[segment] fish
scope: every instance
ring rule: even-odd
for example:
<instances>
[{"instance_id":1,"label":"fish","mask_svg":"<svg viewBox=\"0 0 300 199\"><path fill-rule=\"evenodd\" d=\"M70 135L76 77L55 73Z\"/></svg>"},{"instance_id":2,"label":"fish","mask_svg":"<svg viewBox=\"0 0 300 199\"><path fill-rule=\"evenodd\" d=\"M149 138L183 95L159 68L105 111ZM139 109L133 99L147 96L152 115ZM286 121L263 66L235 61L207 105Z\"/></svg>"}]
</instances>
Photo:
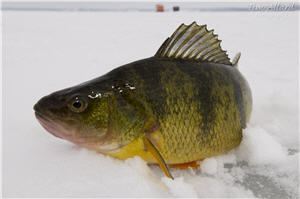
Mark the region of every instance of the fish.
<instances>
[{"instance_id":1,"label":"fish","mask_svg":"<svg viewBox=\"0 0 300 199\"><path fill-rule=\"evenodd\" d=\"M158 164L167 177L174 179L169 168L197 168L200 160L225 153L239 145L242 139L242 133L250 119L252 107L252 97L251 90L247 81L239 70L238 62L242 53L238 53L231 62L226 52L221 47L221 41L213 31L207 29L207 25L199 25L194 22L188 25L181 24L171 36L166 39L154 56L123 65L99 77L72 87L60 90L41 98L34 106L35 115L42 127L55 136L69 141L79 146L122 160L138 156L150 164Z\"/></svg>"}]
</instances>

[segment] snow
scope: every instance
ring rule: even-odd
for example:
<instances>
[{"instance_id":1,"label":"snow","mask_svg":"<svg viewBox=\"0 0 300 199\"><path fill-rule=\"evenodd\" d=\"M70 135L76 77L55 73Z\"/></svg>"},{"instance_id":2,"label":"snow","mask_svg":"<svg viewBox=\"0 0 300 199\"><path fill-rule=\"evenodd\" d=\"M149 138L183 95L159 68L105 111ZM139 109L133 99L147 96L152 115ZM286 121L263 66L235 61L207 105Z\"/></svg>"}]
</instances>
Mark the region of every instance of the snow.
<instances>
[{"instance_id":1,"label":"snow","mask_svg":"<svg viewBox=\"0 0 300 199\"><path fill-rule=\"evenodd\" d=\"M246 161L252 165L260 164L260 165L276 163L285 162L287 157L287 150L283 148L280 143L279 143L269 134L262 128L258 126L253 127L249 126L247 130L245 131L244 135L243 140L239 148L238 155L241 159Z\"/></svg>"},{"instance_id":2,"label":"snow","mask_svg":"<svg viewBox=\"0 0 300 199\"><path fill-rule=\"evenodd\" d=\"M165 177L163 177L162 180L167 186L168 187L170 192L172 196L177 197L197 197L197 193L192 185L185 182L183 177L179 177L173 180L169 178Z\"/></svg>"},{"instance_id":3,"label":"snow","mask_svg":"<svg viewBox=\"0 0 300 199\"><path fill-rule=\"evenodd\" d=\"M204 173L210 174L213 175L217 173L217 160L214 158L206 158L208 159L204 159L201 163L201 172Z\"/></svg>"},{"instance_id":4,"label":"snow","mask_svg":"<svg viewBox=\"0 0 300 199\"><path fill-rule=\"evenodd\" d=\"M298 12L180 12L176 13L108 12L26 12L4 11L3 16L3 165L3 193L5 197L211 197L252 197L275 198L297 198L299 185L298 163L299 159L298 72L299 41L298 36ZM153 55L164 40L182 23L190 23L195 20L200 24L208 24L208 29L214 29L221 39L223 47L232 58L236 52L242 52L239 68L249 82L253 93L254 103L251 121L244 133L243 140L240 146L227 153L204 160L198 170L189 169L185 170L171 169L175 181L166 178L158 166L149 166L139 157L122 161L80 148L66 141L54 137L45 131L35 119L32 108L39 98L56 90L74 85L101 75L123 64Z\"/></svg>"}]
</instances>

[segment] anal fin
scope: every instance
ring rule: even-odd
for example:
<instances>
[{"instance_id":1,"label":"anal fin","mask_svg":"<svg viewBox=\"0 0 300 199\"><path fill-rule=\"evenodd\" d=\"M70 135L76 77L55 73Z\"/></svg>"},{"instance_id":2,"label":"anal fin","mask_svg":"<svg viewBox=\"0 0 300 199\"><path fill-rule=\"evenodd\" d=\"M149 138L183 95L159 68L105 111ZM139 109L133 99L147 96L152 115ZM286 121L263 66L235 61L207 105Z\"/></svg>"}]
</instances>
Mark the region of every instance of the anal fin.
<instances>
[{"instance_id":1,"label":"anal fin","mask_svg":"<svg viewBox=\"0 0 300 199\"><path fill-rule=\"evenodd\" d=\"M179 164L173 164L167 165L171 168L184 169L192 168L195 169L198 169L200 165L199 166L198 161L194 161L192 162L185 163Z\"/></svg>"},{"instance_id":2,"label":"anal fin","mask_svg":"<svg viewBox=\"0 0 300 199\"><path fill-rule=\"evenodd\" d=\"M168 178L174 179L169 170L168 167L165 162L163 158L159 152L149 139L146 137L144 137L144 143L146 147L146 148L153 156L156 160L159 165L167 177L170 177Z\"/></svg>"}]
</instances>

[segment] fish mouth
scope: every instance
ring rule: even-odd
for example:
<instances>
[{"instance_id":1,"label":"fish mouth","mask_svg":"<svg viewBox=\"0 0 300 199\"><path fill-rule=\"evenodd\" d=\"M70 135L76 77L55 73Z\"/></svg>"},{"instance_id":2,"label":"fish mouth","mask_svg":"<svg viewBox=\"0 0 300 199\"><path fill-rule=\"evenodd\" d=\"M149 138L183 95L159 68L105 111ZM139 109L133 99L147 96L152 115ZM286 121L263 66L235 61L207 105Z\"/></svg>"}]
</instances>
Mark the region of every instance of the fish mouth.
<instances>
[{"instance_id":1,"label":"fish mouth","mask_svg":"<svg viewBox=\"0 0 300 199\"><path fill-rule=\"evenodd\" d=\"M118 143L114 142L112 142L104 133L103 135L99 137L89 136L79 136L75 133L77 130L68 125L52 119L48 117L36 110L35 112L35 116L43 128L51 134L61 139L67 140L79 146L91 149L103 153L113 153L119 150L120 147Z\"/></svg>"},{"instance_id":2,"label":"fish mouth","mask_svg":"<svg viewBox=\"0 0 300 199\"><path fill-rule=\"evenodd\" d=\"M47 117L37 111L35 111L35 115L37 119L43 128L51 134L57 137L62 139L67 140L79 146L85 147L88 148L99 148L99 145L101 149L103 144L104 145L103 147L105 152L109 152L116 149L117 148L113 148L113 145L109 143L104 143L102 142L105 135L101 137L96 138L92 136L84 136L86 137L80 136L76 136L75 133L76 130L72 128L62 124Z\"/></svg>"},{"instance_id":3,"label":"fish mouth","mask_svg":"<svg viewBox=\"0 0 300 199\"><path fill-rule=\"evenodd\" d=\"M61 134L58 129L59 129L59 126L52 121L48 119L44 116L38 112L36 111L35 110L35 115L38 121L44 129L45 129L50 133L56 137L63 139L65 138L59 134Z\"/></svg>"}]
</instances>

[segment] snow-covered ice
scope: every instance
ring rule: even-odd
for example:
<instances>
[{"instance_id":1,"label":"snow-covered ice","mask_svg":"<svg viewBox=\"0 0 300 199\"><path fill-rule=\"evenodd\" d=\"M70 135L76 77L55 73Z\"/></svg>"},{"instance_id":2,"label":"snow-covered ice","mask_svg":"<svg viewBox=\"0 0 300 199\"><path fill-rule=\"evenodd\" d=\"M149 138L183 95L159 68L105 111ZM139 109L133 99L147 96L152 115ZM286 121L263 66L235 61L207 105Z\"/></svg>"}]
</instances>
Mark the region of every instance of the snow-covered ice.
<instances>
[{"instance_id":1,"label":"snow-covered ice","mask_svg":"<svg viewBox=\"0 0 300 199\"><path fill-rule=\"evenodd\" d=\"M180 12L176 13L132 12L26 12L4 11L3 16L3 170L3 194L7 197L252 197L275 198L298 198L299 179L298 164L299 157L298 74L299 57L298 12ZM244 133L243 141L239 147L225 154L204 160L198 170L182 170L170 169L176 180L167 179L157 166L149 166L138 157L122 161L80 148L72 144L54 137L45 131L35 119L32 107L39 98L56 90L71 86L101 75L123 64L153 55L165 39L182 23L190 23L195 20L200 24L208 24L208 29L214 29L221 39L223 48L229 52L230 57L241 50L242 55L239 65L240 70L248 80L253 93L254 103L251 121Z\"/></svg>"}]
</instances>

